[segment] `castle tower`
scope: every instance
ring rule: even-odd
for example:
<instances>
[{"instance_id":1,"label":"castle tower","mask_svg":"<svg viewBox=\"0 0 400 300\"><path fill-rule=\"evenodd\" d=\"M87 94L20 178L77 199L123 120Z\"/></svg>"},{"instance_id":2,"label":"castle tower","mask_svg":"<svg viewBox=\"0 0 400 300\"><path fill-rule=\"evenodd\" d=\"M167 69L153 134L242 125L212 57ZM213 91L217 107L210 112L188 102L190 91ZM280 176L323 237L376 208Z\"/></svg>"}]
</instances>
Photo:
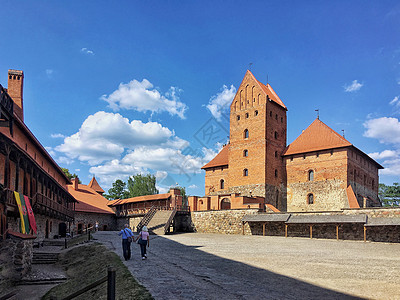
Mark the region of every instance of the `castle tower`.
<instances>
[{"instance_id":1,"label":"castle tower","mask_svg":"<svg viewBox=\"0 0 400 300\"><path fill-rule=\"evenodd\" d=\"M19 118L23 121L24 120L23 111L23 85L24 75L23 71L10 69L9 71L8 69L8 87L7 91L10 96L13 100L15 104L14 107L14 111Z\"/></svg>"},{"instance_id":2,"label":"castle tower","mask_svg":"<svg viewBox=\"0 0 400 300\"><path fill-rule=\"evenodd\" d=\"M286 107L269 84L265 85L258 81L248 69L231 105L230 124L229 165L228 184L230 192L239 193L245 196L260 196L266 198L266 202L274 205L284 210L285 197L284 188L286 180L285 170L282 155L286 145L286 134L287 128Z\"/></svg>"}]
</instances>

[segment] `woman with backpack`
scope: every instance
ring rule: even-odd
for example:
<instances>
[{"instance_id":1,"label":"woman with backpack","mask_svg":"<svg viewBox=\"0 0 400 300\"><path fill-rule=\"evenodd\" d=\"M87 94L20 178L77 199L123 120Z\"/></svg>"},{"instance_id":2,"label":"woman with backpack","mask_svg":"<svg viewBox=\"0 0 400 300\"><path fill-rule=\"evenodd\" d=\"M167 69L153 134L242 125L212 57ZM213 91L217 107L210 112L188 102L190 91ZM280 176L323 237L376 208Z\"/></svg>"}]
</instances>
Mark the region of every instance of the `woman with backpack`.
<instances>
[{"instance_id":1,"label":"woman with backpack","mask_svg":"<svg viewBox=\"0 0 400 300\"><path fill-rule=\"evenodd\" d=\"M142 259L143 260L147 259L146 247L149 247L149 235L148 231L147 226L143 226L142 229L139 234L138 238L138 242L140 246Z\"/></svg>"},{"instance_id":2,"label":"woman with backpack","mask_svg":"<svg viewBox=\"0 0 400 300\"><path fill-rule=\"evenodd\" d=\"M121 236L122 234L122 241L123 255L126 261L130 259L131 257L131 244L134 236L128 224L125 224L125 228L120 231L118 235Z\"/></svg>"}]
</instances>

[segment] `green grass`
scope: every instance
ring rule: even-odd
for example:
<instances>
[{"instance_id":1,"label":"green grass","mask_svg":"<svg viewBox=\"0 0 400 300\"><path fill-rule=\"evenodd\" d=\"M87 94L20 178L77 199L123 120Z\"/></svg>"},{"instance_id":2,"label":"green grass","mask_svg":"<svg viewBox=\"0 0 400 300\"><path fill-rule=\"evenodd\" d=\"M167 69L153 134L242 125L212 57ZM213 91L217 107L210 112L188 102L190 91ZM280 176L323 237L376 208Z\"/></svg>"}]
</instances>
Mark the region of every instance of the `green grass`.
<instances>
[{"instance_id":1,"label":"green grass","mask_svg":"<svg viewBox=\"0 0 400 300\"><path fill-rule=\"evenodd\" d=\"M110 251L100 244L94 243L89 244L76 247L60 255L60 259L58 263L62 265L66 272L69 279L64 283L57 286L50 290L42 299L61 299L83 288L107 275L107 271L108 267L114 267L116 270L116 299L137 299L142 300L153 299L150 293L136 281L127 268L116 254ZM107 298L107 282L104 283L74 299L98 300Z\"/></svg>"}]
</instances>

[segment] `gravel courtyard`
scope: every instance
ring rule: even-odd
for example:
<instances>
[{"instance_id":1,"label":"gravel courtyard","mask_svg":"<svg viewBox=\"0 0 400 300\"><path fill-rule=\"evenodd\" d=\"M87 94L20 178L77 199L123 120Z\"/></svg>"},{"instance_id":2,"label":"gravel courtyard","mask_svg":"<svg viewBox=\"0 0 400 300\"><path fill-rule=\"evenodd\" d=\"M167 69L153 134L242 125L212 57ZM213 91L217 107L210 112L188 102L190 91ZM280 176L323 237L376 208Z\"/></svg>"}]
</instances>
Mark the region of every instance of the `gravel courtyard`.
<instances>
[{"instance_id":1,"label":"gravel courtyard","mask_svg":"<svg viewBox=\"0 0 400 300\"><path fill-rule=\"evenodd\" d=\"M347 298L400 299L400 244L395 244L315 239L232 235L187 233L165 236L151 236L147 260L141 261L139 246L132 244L133 258L125 263L140 283L147 287L155 299L342 299ZM121 241L116 232L97 232L94 237L122 257Z\"/></svg>"}]
</instances>

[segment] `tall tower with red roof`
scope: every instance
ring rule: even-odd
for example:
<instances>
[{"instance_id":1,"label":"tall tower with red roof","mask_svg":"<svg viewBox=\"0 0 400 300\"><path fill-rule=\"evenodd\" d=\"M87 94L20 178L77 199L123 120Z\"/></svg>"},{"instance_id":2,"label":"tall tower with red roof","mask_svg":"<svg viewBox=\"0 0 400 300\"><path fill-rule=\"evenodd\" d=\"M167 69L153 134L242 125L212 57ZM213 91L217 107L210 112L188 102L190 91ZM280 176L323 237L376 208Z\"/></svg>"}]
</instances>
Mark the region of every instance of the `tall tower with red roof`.
<instances>
[{"instance_id":1,"label":"tall tower with red roof","mask_svg":"<svg viewBox=\"0 0 400 300\"><path fill-rule=\"evenodd\" d=\"M243 196L256 196L265 197L266 202L284 210L286 176L283 161L281 156L286 146L287 121L286 114L287 108L269 84L265 85L257 80L252 73L248 70L245 75L230 106L230 143L211 161L202 168L206 170L206 195L216 195L237 193Z\"/></svg>"}]
</instances>

